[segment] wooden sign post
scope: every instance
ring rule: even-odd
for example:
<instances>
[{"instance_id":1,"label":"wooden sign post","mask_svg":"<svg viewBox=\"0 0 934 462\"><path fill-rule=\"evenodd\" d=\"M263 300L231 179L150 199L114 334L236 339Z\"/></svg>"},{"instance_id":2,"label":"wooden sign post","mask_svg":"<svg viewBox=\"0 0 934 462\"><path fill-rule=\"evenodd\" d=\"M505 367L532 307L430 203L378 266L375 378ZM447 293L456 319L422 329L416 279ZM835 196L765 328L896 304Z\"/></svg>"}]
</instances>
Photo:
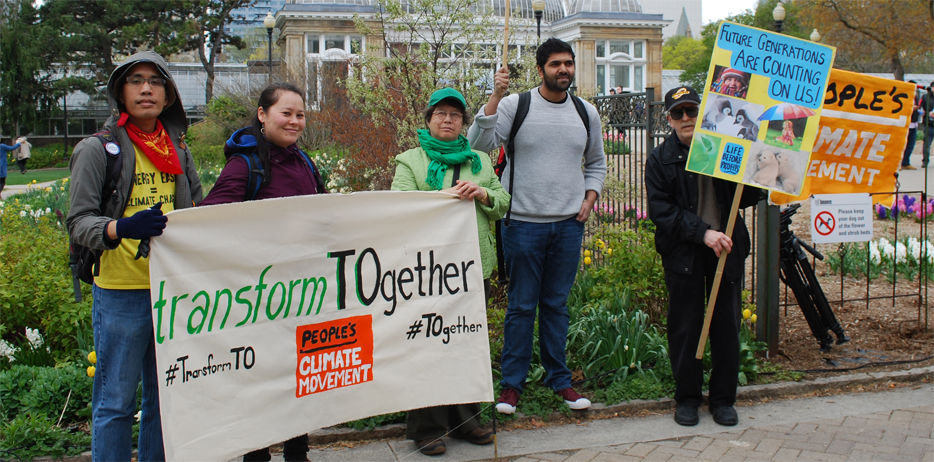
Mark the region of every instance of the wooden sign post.
<instances>
[{"instance_id":1,"label":"wooden sign post","mask_svg":"<svg viewBox=\"0 0 934 462\"><path fill-rule=\"evenodd\" d=\"M702 359L708 335L710 325L717 297L728 252L721 252L712 287L708 302L701 334L696 353L696 359ZM727 228L725 234L732 239L733 231L738 211L740 201L745 185L741 183L737 185L730 212Z\"/></svg>"}]
</instances>

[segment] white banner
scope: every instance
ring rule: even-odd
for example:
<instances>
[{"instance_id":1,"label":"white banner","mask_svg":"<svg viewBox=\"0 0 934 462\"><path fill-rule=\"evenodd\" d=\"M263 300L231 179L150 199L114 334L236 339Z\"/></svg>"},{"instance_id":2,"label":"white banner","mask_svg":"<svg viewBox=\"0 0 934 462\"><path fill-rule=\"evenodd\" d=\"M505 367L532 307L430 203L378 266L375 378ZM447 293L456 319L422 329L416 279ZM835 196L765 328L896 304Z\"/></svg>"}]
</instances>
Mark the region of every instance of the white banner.
<instances>
[{"instance_id":1,"label":"white banner","mask_svg":"<svg viewBox=\"0 0 934 462\"><path fill-rule=\"evenodd\" d=\"M848 194L825 194L813 195L811 199L811 236L814 243L866 242L872 240L873 234L873 222L872 201L869 193L850 193Z\"/></svg>"},{"instance_id":2,"label":"white banner","mask_svg":"<svg viewBox=\"0 0 934 462\"><path fill-rule=\"evenodd\" d=\"M474 204L442 193L408 192L376 192L284 198L172 211L164 235L153 239L150 267L157 360L160 373L160 402L167 460L225 460L322 427L379 414L437 405L493 400L482 269Z\"/></svg>"}]
</instances>

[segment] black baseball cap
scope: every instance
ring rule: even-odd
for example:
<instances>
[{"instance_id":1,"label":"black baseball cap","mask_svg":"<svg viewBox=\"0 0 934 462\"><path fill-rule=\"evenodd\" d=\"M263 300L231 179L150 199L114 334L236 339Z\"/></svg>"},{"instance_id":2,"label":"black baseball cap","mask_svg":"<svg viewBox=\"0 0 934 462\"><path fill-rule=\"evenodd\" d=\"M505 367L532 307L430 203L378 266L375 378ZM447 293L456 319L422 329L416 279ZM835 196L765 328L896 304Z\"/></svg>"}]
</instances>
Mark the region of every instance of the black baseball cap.
<instances>
[{"instance_id":1,"label":"black baseball cap","mask_svg":"<svg viewBox=\"0 0 934 462\"><path fill-rule=\"evenodd\" d=\"M680 86L669 91L665 96L665 111L668 112L672 109L684 103L693 103L699 105L701 101L699 96L693 88L688 86Z\"/></svg>"}]
</instances>

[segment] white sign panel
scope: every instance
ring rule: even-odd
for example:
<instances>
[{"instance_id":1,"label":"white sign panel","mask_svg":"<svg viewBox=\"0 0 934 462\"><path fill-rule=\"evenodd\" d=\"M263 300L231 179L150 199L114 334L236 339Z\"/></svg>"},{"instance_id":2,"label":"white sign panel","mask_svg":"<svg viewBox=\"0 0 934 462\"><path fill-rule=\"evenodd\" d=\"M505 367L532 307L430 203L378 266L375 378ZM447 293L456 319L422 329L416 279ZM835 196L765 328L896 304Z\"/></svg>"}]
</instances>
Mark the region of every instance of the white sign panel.
<instances>
[{"instance_id":1,"label":"white sign panel","mask_svg":"<svg viewBox=\"0 0 934 462\"><path fill-rule=\"evenodd\" d=\"M493 400L483 281L474 204L442 193L408 192L375 192L346 195L320 195L247 202L171 212L165 234L153 239L150 267L157 361L160 373L160 401L167 460L226 460L325 426L380 414L430 406Z\"/></svg>"},{"instance_id":2,"label":"white sign panel","mask_svg":"<svg viewBox=\"0 0 934 462\"><path fill-rule=\"evenodd\" d=\"M873 216L871 198L868 193L853 193L851 194L835 194L813 195L811 201L811 237L813 242L820 243L862 242L871 240L873 235Z\"/></svg>"}]
</instances>

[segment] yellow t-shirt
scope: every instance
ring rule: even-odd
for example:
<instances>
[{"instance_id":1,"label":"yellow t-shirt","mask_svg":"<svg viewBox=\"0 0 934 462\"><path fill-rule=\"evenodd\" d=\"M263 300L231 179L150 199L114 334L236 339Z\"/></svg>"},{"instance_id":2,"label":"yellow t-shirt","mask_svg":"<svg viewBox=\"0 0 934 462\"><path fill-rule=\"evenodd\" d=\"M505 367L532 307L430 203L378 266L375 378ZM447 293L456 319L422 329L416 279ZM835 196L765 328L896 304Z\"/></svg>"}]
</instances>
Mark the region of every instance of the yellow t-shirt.
<instances>
[{"instance_id":1,"label":"yellow t-shirt","mask_svg":"<svg viewBox=\"0 0 934 462\"><path fill-rule=\"evenodd\" d=\"M149 271L149 258L134 259L138 250L139 240L123 238L116 249L103 252L100 265L100 275L95 278L95 284L102 288L125 290L150 288ZM134 182L129 201L123 217L129 217L141 210L149 208L159 202L163 203L161 210L166 214L174 209L176 175L160 172L145 154L134 145L136 162Z\"/></svg>"}]
</instances>

